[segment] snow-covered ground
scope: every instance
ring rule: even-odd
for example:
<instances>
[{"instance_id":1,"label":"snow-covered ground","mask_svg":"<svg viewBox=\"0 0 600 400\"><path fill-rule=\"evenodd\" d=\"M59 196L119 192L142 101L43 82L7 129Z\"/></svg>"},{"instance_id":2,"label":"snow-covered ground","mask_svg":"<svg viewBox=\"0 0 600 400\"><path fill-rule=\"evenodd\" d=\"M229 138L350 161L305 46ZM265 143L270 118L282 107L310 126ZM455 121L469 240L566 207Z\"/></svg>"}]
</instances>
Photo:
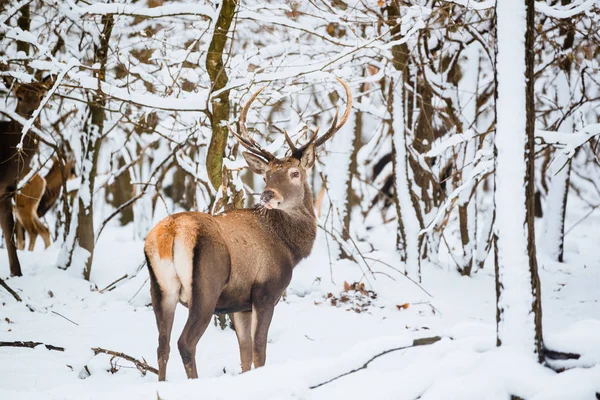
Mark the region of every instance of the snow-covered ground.
<instances>
[{"instance_id":1,"label":"snow-covered ground","mask_svg":"<svg viewBox=\"0 0 600 400\"><path fill-rule=\"evenodd\" d=\"M531 357L507 348L495 349L495 290L492 259L471 278L459 276L448 253L440 255L440 265L423 265L423 290L392 268L402 268L391 250L394 241L393 226L373 228L369 234L376 251L365 255L374 273L363 273L357 265L344 260L330 266L325 235L321 231L313 255L298 266L286 296L277 307L270 331L266 367L241 375L234 331L211 325L197 347L198 380L188 382L175 343L187 316L187 309L178 307L173 335L167 382L159 384L152 373L143 376L128 360L112 360L118 371L111 374L111 356L93 354L92 346L122 352L156 366L157 331L150 301L146 269L113 291L97 291L125 274L134 272L142 260L142 242L133 239L132 229L111 227L102 234L97 249L91 284L81 279L81 270L60 270L54 267L60 246L55 244L46 251L39 247L34 253L20 252L25 277L8 279L7 252L0 250L0 274L24 300L20 303L0 287L0 341L37 341L66 348L65 352L51 351L40 345L36 349L0 347L0 399L190 399L268 399L272 398L319 399L507 399L510 393L526 399L596 399L600 390L600 259L597 246L600 241L600 212L595 212L569 232L566 239L566 263L552 263L541 253L539 259L542 285L545 344L551 349L582 354L581 359L567 361L558 366L576 367L560 374L536 364ZM436 344L391 352L372 361L366 368L314 389L310 388L359 367L384 350L410 345L415 338L442 336ZM353 283L359 281L378 295L375 299L344 291L344 282ZM567 212L567 229L588 212L585 208L573 204ZM337 300L334 307L328 293Z\"/></svg>"}]
</instances>

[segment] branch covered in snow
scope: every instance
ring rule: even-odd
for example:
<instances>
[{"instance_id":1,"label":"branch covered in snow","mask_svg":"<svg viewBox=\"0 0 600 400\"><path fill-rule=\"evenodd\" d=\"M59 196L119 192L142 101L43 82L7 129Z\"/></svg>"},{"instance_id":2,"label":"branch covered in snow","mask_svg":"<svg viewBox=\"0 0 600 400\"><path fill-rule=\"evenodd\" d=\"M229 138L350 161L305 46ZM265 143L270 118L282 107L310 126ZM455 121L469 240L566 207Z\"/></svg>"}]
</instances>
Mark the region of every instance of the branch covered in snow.
<instances>
[{"instance_id":1,"label":"branch covered in snow","mask_svg":"<svg viewBox=\"0 0 600 400\"><path fill-rule=\"evenodd\" d=\"M600 136L600 124L590 124L585 126L581 131L571 133L537 130L535 140L537 145L551 145L558 149L569 158L573 157L577 149L594 138Z\"/></svg>"},{"instance_id":2,"label":"branch covered in snow","mask_svg":"<svg viewBox=\"0 0 600 400\"><path fill-rule=\"evenodd\" d=\"M536 11L540 12L548 16L555 18L563 19L570 18L580 13L590 11L595 5L599 4L598 0L585 0L584 2L574 7L570 8L567 6L556 8L549 5L542 1L535 1L535 5Z\"/></svg>"},{"instance_id":3,"label":"branch covered in snow","mask_svg":"<svg viewBox=\"0 0 600 400\"><path fill-rule=\"evenodd\" d=\"M133 5L125 4L114 4L98 3L85 7L81 7L77 6L70 1L67 7L69 12L82 16L103 15L116 15L137 17L156 18L178 16L200 16L212 20L215 18L215 10L210 6L198 4L172 4L151 8L141 7L137 7Z\"/></svg>"},{"instance_id":4,"label":"branch covered in snow","mask_svg":"<svg viewBox=\"0 0 600 400\"><path fill-rule=\"evenodd\" d=\"M497 2L494 0L486 0L482 1L472 0L444 0L447 2L453 3L469 8L467 9L480 10L485 10L493 8Z\"/></svg>"}]
</instances>

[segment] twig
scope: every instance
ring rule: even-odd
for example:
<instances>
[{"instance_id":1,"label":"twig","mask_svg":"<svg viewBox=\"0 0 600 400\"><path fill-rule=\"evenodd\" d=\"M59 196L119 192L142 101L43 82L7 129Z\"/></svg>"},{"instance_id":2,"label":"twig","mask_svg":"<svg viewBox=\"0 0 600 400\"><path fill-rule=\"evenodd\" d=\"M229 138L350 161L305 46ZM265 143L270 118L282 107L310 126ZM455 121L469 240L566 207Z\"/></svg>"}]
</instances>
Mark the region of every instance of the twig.
<instances>
[{"instance_id":1,"label":"twig","mask_svg":"<svg viewBox=\"0 0 600 400\"><path fill-rule=\"evenodd\" d=\"M587 214L581 218L576 222L568 229L566 231L564 234L564 236L565 236L580 223L585 220L599 207L600 207L600 205L595 205L597 206L593 206Z\"/></svg>"},{"instance_id":2,"label":"twig","mask_svg":"<svg viewBox=\"0 0 600 400\"><path fill-rule=\"evenodd\" d=\"M109 291L113 290L116 286L115 285L119 282L127 278L128 276L128 274L126 274L111 283L101 290L98 292L101 294L108 290Z\"/></svg>"},{"instance_id":3,"label":"twig","mask_svg":"<svg viewBox=\"0 0 600 400\"><path fill-rule=\"evenodd\" d=\"M30 348L34 348L40 345L43 345L49 350L59 351L64 352L65 348L57 346L41 343L43 342L23 341L18 341L8 342L0 341L0 347L15 347Z\"/></svg>"},{"instance_id":4,"label":"twig","mask_svg":"<svg viewBox=\"0 0 600 400\"><path fill-rule=\"evenodd\" d=\"M92 349L96 355L101 354L106 354L122 358L135 364L135 365L140 372L145 375L147 371L158 375L158 370L150 365L144 361L139 360L133 357L123 353L97 347Z\"/></svg>"},{"instance_id":5,"label":"twig","mask_svg":"<svg viewBox=\"0 0 600 400\"><path fill-rule=\"evenodd\" d=\"M129 301L130 303L133 300L145 285L148 282L149 278L150 277L147 277L143 284L140 287L131 298Z\"/></svg>"},{"instance_id":6,"label":"twig","mask_svg":"<svg viewBox=\"0 0 600 400\"><path fill-rule=\"evenodd\" d=\"M7 290L15 299L17 302L21 302L22 300L18 294L11 288L8 286L4 280L0 278L0 286L1 286Z\"/></svg>"},{"instance_id":7,"label":"twig","mask_svg":"<svg viewBox=\"0 0 600 400\"><path fill-rule=\"evenodd\" d=\"M433 297L425 288L412 278L401 271L395 268L391 265L389 263L385 262L380 259L376 259L371 257L365 256L364 259L369 260L383 264L396 271L402 276L407 279L421 289L424 293L433 298Z\"/></svg>"},{"instance_id":8,"label":"twig","mask_svg":"<svg viewBox=\"0 0 600 400\"><path fill-rule=\"evenodd\" d=\"M61 317L77 326L79 326L79 324L75 322L61 314L57 312L52 310L51 312Z\"/></svg>"},{"instance_id":9,"label":"twig","mask_svg":"<svg viewBox=\"0 0 600 400\"><path fill-rule=\"evenodd\" d=\"M337 376L333 378L319 384L308 387L311 389L315 389L332 382L338 379L361 370L366 369L371 362L380 357L387 354L392 352L409 348L414 347L434 344L443 338L439 336L430 337L417 339L413 341L412 345L399 347L386 350L374 356L365 363L360 367L347 372Z\"/></svg>"},{"instance_id":10,"label":"twig","mask_svg":"<svg viewBox=\"0 0 600 400\"><path fill-rule=\"evenodd\" d=\"M144 267L146 265L146 261L145 260L137 267L136 271L131 274L126 274L120 278L116 280L107 286L103 289L99 291L100 295L106 291L111 291L115 289L119 286L135 278Z\"/></svg>"}]
</instances>

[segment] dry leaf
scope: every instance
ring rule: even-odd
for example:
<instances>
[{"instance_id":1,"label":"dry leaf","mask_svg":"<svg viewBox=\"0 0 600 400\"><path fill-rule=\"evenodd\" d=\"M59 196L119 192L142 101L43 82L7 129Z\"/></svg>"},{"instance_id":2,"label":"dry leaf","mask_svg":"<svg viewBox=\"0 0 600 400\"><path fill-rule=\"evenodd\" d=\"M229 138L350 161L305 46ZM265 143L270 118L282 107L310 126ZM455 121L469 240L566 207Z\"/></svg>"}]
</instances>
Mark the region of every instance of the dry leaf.
<instances>
[{"instance_id":1,"label":"dry leaf","mask_svg":"<svg viewBox=\"0 0 600 400\"><path fill-rule=\"evenodd\" d=\"M351 285L346 281L345 280L343 285L344 287L344 292L348 292L348 291L352 290L352 285Z\"/></svg>"},{"instance_id":2,"label":"dry leaf","mask_svg":"<svg viewBox=\"0 0 600 400\"><path fill-rule=\"evenodd\" d=\"M403 303L405 304L397 305L396 306L398 310L404 309L407 309L408 308L410 304L408 303Z\"/></svg>"}]
</instances>

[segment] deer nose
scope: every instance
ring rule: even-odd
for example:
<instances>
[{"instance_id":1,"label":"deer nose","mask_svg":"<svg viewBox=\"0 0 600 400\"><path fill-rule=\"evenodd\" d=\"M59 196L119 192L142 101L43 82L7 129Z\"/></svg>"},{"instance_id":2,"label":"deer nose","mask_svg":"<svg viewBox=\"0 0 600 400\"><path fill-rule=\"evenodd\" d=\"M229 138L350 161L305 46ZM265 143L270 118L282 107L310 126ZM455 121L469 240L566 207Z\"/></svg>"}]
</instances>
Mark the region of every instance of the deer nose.
<instances>
[{"instance_id":1,"label":"deer nose","mask_svg":"<svg viewBox=\"0 0 600 400\"><path fill-rule=\"evenodd\" d=\"M264 203L268 203L269 201L275 197L275 193L271 190L269 189L265 189L262 194L261 199Z\"/></svg>"}]
</instances>

